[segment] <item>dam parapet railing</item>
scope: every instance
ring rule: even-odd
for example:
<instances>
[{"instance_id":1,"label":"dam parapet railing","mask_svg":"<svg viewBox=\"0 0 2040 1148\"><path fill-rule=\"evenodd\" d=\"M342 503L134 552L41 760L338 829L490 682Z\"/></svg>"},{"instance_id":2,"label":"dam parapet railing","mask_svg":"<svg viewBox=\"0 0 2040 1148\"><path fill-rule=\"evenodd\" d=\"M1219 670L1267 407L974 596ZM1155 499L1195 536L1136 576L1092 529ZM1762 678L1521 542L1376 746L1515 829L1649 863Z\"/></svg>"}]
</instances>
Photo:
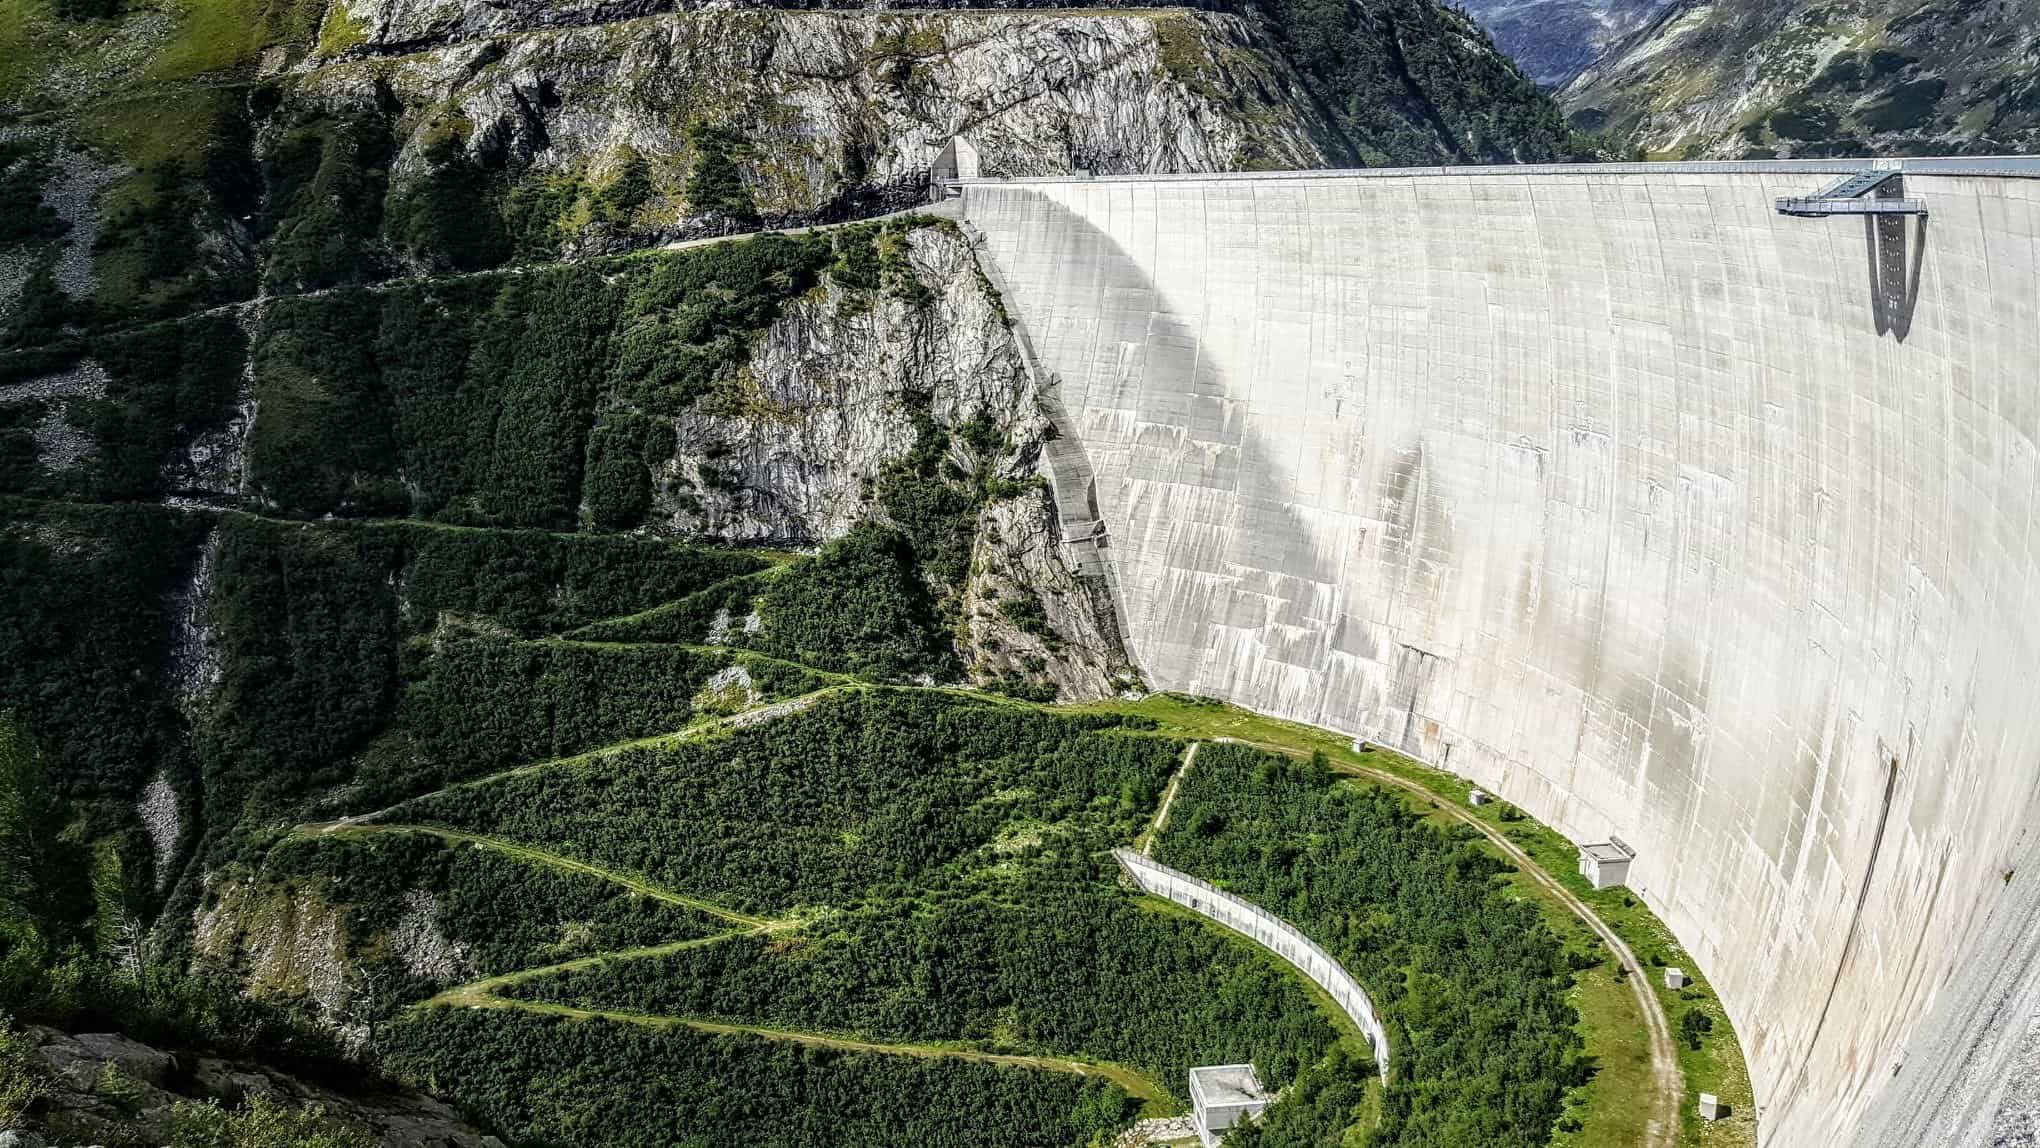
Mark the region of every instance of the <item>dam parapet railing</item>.
<instances>
[{"instance_id":1,"label":"dam parapet railing","mask_svg":"<svg viewBox=\"0 0 2040 1148\"><path fill-rule=\"evenodd\" d=\"M1383 1084L1389 1082L1390 1050L1384 1028L1365 990L1331 955L1282 919L1206 881L1160 863L1128 848L1114 849L1114 857L1143 890L1183 906L1250 939L1286 961L1323 989L1370 1041Z\"/></svg>"},{"instance_id":2,"label":"dam parapet railing","mask_svg":"<svg viewBox=\"0 0 2040 1148\"><path fill-rule=\"evenodd\" d=\"M1767 160L1565 163L1470 165L1151 174L988 177L947 181L948 187L1054 185L1077 183L1254 182L1342 179L1406 179L1416 177L1490 178L1564 176L1579 177L1693 175L1842 175L1869 170L1924 176L2040 179L2040 156L1991 156L1987 157L1840 158Z\"/></svg>"}]
</instances>

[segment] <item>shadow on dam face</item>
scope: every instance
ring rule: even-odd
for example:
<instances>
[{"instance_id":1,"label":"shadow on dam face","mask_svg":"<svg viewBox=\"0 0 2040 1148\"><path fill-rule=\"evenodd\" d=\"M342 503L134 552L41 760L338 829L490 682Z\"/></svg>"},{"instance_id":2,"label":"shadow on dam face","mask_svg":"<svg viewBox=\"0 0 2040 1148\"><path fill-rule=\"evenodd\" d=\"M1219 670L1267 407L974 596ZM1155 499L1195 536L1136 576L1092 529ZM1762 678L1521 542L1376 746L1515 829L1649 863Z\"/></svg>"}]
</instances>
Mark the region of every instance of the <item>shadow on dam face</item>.
<instances>
[{"instance_id":1,"label":"shadow on dam face","mask_svg":"<svg viewBox=\"0 0 2040 1148\"><path fill-rule=\"evenodd\" d=\"M1864 220L1865 245L1868 260L1869 286L1875 329L1879 335L1889 334L1902 343L1909 334L1919 293L1927 239L1928 216L1918 216L1909 242L1905 217L1894 215L1865 215Z\"/></svg>"},{"instance_id":2,"label":"shadow on dam face","mask_svg":"<svg viewBox=\"0 0 2040 1148\"><path fill-rule=\"evenodd\" d=\"M1169 583L1158 592L1112 593L1131 657L1144 668L1162 665L1168 687L1208 693L1235 693L1249 687L1232 676L1245 665L1278 674L1315 665L1337 627L1314 625L1310 589L1337 582L1331 558L1309 544L1313 535L1279 478L1286 470L1268 436L1243 421L1231 380L1200 340L1198 317L1175 313L1134 259L1111 238L1051 202L1037 205L1034 258L1061 271L1048 277L1067 306L1086 311L1085 319L1036 333L1020 332L1035 355L1068 360L1071 344L1083 344L1081 355L1111 366L1089 377L1049 376L1041 406L1060 425L1047 451L1062 534L1083 549L1080 565L1099 555L1122 568L1127 552L1168 556L1146 567ZM1131 429L1126 449L1101 460L1087 450L1083 410L1102 407ZM1252 659L1225 648L1227 637L1256 644ZM1387 496L1407 504L1408 472ZM1188 500L1168 497L1170 485L1196 492ZM1414 473L1421 473L1421 446L1414 448ZM1272 629L1290 640L1266 640ZM1125 586L1124 569L1110 582ZM1117 496L1101 500L1101 485ZM993 269L995 285L1007 277Z\"/></svg>"},{"instance_id":3,"label":"shadow on dam face","mask_svg":"<svg viewBox=\"0 0 2040 1148\"><path fill-rule=\"evenodd\" d=\"M1156 689L1191 689L1440 759L1579 841L1616 833L1639 848L1632 884L1708 973L1747 1054L1765 1148L1873 1148L1965 1143L1991 1117L2040 1000L2040 736L2030 697L2040 673L2040 405L2029 379L2040 354L2040 182L1937 165L1905 178L1933 207L1933 269L1925 220L1813 221L1777 216L1775 199L1802 193L1818 165L1708 165L1018 182L966 186L964 212L1021 337L1032 341L1079 479L1064 514L1110 539L1092 558L1116 577L1127 644ZM1905 783L1891 786L1892 745L1907 745Z\"/></svg>"}]
</instances>

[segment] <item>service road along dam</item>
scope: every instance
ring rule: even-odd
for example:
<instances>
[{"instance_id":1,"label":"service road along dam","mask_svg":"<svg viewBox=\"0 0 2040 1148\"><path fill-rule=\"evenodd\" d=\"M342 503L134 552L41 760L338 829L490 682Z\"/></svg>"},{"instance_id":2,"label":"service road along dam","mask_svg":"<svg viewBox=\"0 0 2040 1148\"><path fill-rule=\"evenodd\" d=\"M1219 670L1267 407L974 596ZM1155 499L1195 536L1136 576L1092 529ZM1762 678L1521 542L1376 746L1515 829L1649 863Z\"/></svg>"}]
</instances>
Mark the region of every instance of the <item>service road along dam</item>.
<instances>
[{"instance_id":1,"label":"service road along dam","mask_svg":"<svg viewBox=\"0 0 2040 1148\"><path fill-rule=\"evenodd\" d=\"M1474 779L1581 842L1618 837L1636 850L1629 883L1704 963L1732 1016L1753 1074L1762 1143L1786 1148L1986 1142L2040 998L2040 336L2040 178L2033 161L1902 161L1876 194L1916 201L1926 213L1784 215L1777 201L1813 195L1868 164L1824 161L963 182L963 214L1032 357L1062 435L1049 449L1068 552L1116 605L1133 655L1153 688L1194 691L1387 744Z\"/></svg>"}]
</instances>

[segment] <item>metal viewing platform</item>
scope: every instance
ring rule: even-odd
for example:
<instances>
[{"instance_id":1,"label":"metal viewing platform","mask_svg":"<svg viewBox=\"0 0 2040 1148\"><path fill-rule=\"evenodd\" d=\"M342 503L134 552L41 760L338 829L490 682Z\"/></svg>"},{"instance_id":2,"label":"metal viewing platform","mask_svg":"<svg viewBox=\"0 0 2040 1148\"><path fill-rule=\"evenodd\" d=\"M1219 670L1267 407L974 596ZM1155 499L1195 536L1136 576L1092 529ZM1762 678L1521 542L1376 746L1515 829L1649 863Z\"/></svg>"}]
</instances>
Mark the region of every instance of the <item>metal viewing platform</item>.
<instances>
[{"instance_id":1,"label":"metal viewing platform","mask_svg":"<svg viewBox=\"0 0 2040 1148\"><path fill-rule=\"evenodd\" d=\"M1902 173L1895 168L1863 170L1846 176L1811 196L1779 198L1775 203L1780 214L1802 217L1820 217L1838 215L1928 215L1924 200L1894 196L1882 196L1873 194L1901 177Z\"/></svg>"}]
</instances>

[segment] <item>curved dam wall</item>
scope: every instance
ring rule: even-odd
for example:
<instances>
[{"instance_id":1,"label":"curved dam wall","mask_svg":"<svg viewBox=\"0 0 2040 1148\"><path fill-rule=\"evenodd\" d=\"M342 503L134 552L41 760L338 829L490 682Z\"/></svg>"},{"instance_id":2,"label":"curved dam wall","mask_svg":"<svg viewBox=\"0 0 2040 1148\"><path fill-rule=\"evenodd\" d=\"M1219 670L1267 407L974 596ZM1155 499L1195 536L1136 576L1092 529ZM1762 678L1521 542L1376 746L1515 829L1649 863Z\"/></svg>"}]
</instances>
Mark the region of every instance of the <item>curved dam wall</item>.
<instances>
[{"instance_id":1,"label":"curved dam wall","mask_svg":"<svg viewBox=\"0 0 2040 1148\"><path fill-rule=\"evenodd\" d=\"M1783 218L1773 199L1809 193L1862 164L1628 165L964 184L964 210L1064 433L1050 455L1070 555L1113 595L1131 651L1154 687L1202 693L1397 746L1495 790L1581 842L1618 835L1638 850L1630 883L1698 958L1734 1019L1752 1071L1762 1143L1784 1146L1964 1143L2005 1120L2007 1064L2040 1046L2027 1024L2040 993L2040 498L2040 182L1964 163L1905 161L1903 194L1927 202L1931 218Z\"/></svg>"}]
</instances>

